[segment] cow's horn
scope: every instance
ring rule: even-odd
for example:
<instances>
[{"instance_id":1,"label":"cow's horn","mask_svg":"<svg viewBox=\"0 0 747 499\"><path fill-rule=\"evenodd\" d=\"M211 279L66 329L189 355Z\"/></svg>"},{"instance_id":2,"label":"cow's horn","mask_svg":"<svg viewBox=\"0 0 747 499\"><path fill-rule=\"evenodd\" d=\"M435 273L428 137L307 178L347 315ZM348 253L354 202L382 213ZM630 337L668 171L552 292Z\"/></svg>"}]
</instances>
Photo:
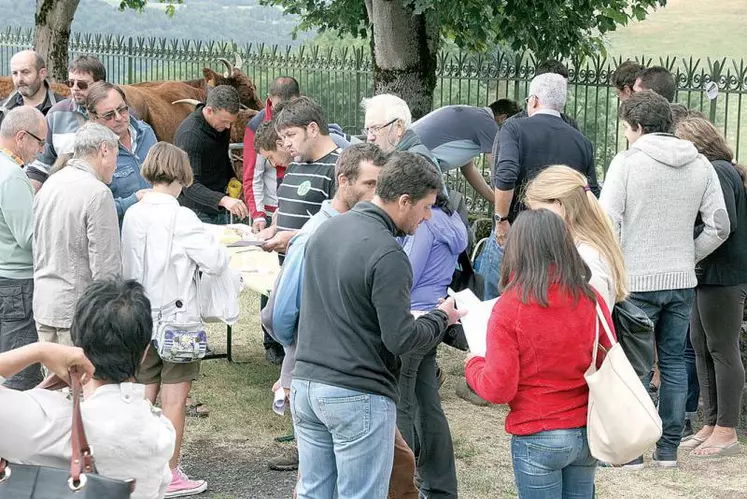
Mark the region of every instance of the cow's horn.
<instances>
[{"instance_id":1,"label":"cow's horn","mask_svg":"<svg viewBox=\"0 0 747 499\"><path fill-rule=\"evenodd\" d=\"M236 61L234 67L236 69L241 70L243 65L243 61L241 57L237 51L235 54L235 59Z\"/></svg>"},{"instance_id":2,"label":"cow's horn","mask_svg":"<svg viewBox=\"0 0 747 499\"><path fill-rule=\"evenodd\" d=\"M172 104L176 104L183 103L190 104L196 106L202 103L198 100L194 99L181 99L179 100L173 101Z\"/></svg>"},{"instance_id":3,"label":"cow's horn","mask_svg":"<svg viewBox=\"0 0 747 499\"><path fill-rule=\"evenodd\" d=\"M224 73L224 77L228 78L232 74L234 67L227 59L223 58L219 58L218 60L226 66L227 70L228 71Z\"/></svg>"}]
</instances>

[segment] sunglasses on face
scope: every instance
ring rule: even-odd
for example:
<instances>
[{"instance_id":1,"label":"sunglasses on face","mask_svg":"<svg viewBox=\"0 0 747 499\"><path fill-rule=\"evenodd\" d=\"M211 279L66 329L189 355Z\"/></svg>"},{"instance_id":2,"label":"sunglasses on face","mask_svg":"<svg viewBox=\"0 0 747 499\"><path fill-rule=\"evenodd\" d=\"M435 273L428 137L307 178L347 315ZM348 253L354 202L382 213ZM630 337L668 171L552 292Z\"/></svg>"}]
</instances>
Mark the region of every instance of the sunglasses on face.
<instances>
[{"instance_id":1,"label":"sunglasses on face","mask_svg":"<svg viewBox=\"0 0 747 499\"><path fill-rule=\"evenodd\" d=\"M125 114L129 111L127 106L128 105L124 104L112 111L108 112L104 114L97 114L98 117L106 121L110 121Z\"/></svg>"},{"instance_id":2,"label":"sunglasses on face","mask_svg":"<svg viewBox=\"0 0 747 499\"><path fill-rule=\"evenodd\" d=\"M93 82L89 82L82 80L78 80L70 79L65 81L65 85L70 88L74 88L77 84L77 88L81 90L87 90L88 88L92 83Z\"/></svg>"}]
</instances>

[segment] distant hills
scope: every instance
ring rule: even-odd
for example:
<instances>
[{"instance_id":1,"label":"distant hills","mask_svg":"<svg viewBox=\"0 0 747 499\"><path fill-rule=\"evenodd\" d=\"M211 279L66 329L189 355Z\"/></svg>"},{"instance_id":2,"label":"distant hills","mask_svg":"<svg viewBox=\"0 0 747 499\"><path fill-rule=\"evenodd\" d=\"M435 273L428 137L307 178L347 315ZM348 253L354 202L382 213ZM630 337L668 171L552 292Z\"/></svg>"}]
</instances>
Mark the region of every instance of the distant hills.
<instances>
[{"instance_id":1,"label":"distant hills","mask_svg":"<svg viewBox=\"0 0 747 499\"><path fill-rule=\"evenodd\" d=\"M117 1L91 0L81 0L72 25L73 32L87 32L137 36L150 36L171 38L220 41L233 40L239 44L258 43L285 45L297 45L314 33L301 34L297 40L293 40L291 33L298 22L294 16L285 16L279 8L260 6L258 0L185 0L173 17L169 18L157 0L152 2L142 14L132 10L118 11ZM35 1L0 0L0 12L3 12L0 28L13 27L34 28Z\"/></svg>"}]
</instances>

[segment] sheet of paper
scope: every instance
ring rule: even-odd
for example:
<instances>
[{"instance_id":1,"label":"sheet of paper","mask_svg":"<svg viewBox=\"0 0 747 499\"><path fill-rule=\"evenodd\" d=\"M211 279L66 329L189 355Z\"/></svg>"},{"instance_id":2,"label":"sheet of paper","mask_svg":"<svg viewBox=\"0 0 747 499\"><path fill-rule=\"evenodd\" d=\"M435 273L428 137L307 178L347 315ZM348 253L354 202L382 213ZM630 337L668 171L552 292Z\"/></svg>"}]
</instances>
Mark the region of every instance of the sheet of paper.
<instances>
[{"instance_id":1,"label":"sheet of paper","mask_svg":"<svg viewBox=\"0 0 747 499\"><path fill-rule=\"evenodd\" d=\"M499 298L486 301L482 301L477 298L471 290L466 289L457 293L448 288L448 295L454 298L456 303L457 309L469 311L461 320L461 321L469 347L471 353L482 356L486 354L486 343L488 323L493 307Z\"/></svg>"},{"instance_id":2,"label":"sheet of paper","mask_svg":"<svg viewBox=\"0 0 747 499\"><path fill-rule=\"evenodd\" d=\"M264 245L266 241L260 240L252 240L242 239L226 244L226 247L230 248L235 247L241 247L260 246Z\"/></svg>"},{"instance_id":3,"label":"sheet of paper","mask_svg":"<svg viewBox=\"0 0 747 499\"><path fill-rule=\"evenodd\" d=\"M272 408L275 413L281 416L284 415L286 404L286 398L284 389L281 386L274 394L273 404Z\"/></svg>"}]
</instances>

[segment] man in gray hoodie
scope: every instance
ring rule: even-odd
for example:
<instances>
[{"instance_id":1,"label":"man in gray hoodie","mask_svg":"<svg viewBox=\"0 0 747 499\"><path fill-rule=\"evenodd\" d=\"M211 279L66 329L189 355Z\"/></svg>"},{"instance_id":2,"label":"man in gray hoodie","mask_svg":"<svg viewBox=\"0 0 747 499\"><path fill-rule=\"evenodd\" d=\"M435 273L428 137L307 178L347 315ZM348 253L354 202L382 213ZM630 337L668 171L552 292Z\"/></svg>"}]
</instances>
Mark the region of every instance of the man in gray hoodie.
<instances>
[{"instance_id":1,"label":"man in gray hoodie","mask_svg":"<svg viewBox=\"0 0 747 499\"><path fill-rule=\"evenodd\" d=\"M672 118L668 100L650 91L640 91L621 104L620 115L630 147L614 158L606 175L600 202L611 218L621 244L630 281L631 301L643 310L655 324L655 338L661 377L659 412L663 425L663 434L653 455L653 464L673 468L677 463L677 453L684 421L687 381L684 359L684 347L696 283L695 265L726 240L730 229L725 203L716 172L706 158L700 155L693 144L669 134ZM704 229L693 239L693 229L699 216ZM640 457L627 466L638 468L644 465Z\"/></svg>"}]
</instances>

